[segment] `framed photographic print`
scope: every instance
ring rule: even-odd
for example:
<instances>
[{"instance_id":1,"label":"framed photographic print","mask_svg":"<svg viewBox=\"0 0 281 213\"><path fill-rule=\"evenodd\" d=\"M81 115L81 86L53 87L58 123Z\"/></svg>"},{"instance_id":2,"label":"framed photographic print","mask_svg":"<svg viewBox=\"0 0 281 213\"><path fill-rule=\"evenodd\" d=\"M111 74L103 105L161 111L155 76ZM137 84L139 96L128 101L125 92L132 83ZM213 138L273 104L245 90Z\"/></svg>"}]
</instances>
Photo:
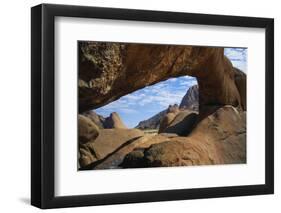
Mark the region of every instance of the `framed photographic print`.
<instances>
[{"instance_id":1,"label":"framed photographic print","mask_svg":"<svg viewBox=\"0 0 281 213\"><path fill-rule=\"evenodd\" d=\"M31 17L32 61L31 65L32 79L31 204L41 208L52 208L97 205L160 201L249 195L272 194L274 189L274 20L269 18L245 17L107 8L42 4L31 8Z\"/></svg>"}]
</instances>

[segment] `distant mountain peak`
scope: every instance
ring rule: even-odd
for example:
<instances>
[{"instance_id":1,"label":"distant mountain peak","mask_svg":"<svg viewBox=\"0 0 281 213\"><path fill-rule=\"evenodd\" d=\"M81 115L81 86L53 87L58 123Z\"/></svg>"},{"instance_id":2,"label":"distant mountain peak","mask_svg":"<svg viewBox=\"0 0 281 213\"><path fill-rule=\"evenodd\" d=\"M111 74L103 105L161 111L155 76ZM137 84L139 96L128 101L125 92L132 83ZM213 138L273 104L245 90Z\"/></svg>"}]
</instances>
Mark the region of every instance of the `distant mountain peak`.
<instances>
[{"instance_id":1,"label":"distant mountain peak","mask_svg":"<svg viewBox=\"0 0 281 213\"><path fill-rule=\"evenodd\" d=\"M82 114L87 117L93 121L100 129L110 129L114 128L121 129L125 129L127 128L125 124L123 122L121 118L117 112L112 112L108 117L104 117L100 115L93 111L89 111Z\"/></svg>"},{"instance_id":2,"label":"distant mountain peak","mask_svg":"<svg viewBox=\"0 0 281 213\"><path fill-rule=\"evenodd\" d=\"M125 129L127 128L126 125L125 125L117 112L112 112L109 117L105 118L104 127L108 129L112 128Z\"/></svg>"},{"instance_id":3,"label":"distant mountain peak","mask_svg":"<svg viewBox=\"0 0 281 213\"><path fill-rule=\"evenodd\" d=\"M180 108L183 109L189 109L198 111L199 109L199 89L198 85L193 85L195 86L190 87L185 95L182 100L180 104Z\"/></svg>"},{"instance_id":4,"label":"distant mountain peak","mask_svg":"<svg viewBox=\"0 0 281 213\"><path fill-rule=\"evenodd\" d=\"M180 107L178 104L170 105L169 105L167 109L160 112L150 118L140 122L139 123L135 128L144 129L158 129L160 126L160 122L165 115L170 112L175 113L179 112L181 110L190 109L188 110L198 111L199 109L199 96L198 85L194 85L188 89L180 104Z\"/></svg>"}]
</instances>

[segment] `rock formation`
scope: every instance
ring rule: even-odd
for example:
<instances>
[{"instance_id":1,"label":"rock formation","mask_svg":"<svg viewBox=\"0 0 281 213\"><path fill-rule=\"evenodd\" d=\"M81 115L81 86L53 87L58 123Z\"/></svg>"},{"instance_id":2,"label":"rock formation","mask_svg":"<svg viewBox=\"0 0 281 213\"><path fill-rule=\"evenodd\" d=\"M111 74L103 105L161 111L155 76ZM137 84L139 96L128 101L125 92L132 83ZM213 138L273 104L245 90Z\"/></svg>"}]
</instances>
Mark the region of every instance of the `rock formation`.
<instances>
[{"instance_id":1,"label":"rock formation","mask_svg":"<svg viewBox=\"0 0 281 213\"><path fill-rule=\"evenodd\" d=\"M182 107L170 106L164 113L159 115L161 122L153 125L159 126L159 135L145 135L142 131L134 129L130 130L124 129L124 125L119 116L113 113L108 119L94 116L90 118L79 117L79 121L85 130L79 129L80 166L84 169L129 168L144 167L173 166L204 165L242 163L246 163L246 75L232 66L231 62L224 56L224 48L202 47L167 45L137 44L90 42L80 42L79 47L79 112L82 113L105 105L125 95L149 85L174 77L189 75L197 78L199 93L199 112ZM189 105L187 97L183 104ZM190 92L196 97L195 91ZM105 128L115 128L113 129L103 129L98 126Z\"/></svg>"},{"instance_id":2,"label":"rock formation","mask_svg":"<svg viewBox=\"0 0 281 213\"><path fill-rule=\"evenodd\" d=\"M124 146L121 147L117 150L115 150L114 154L106 156L106 157L98 161L96 161L81 168L81 170L102 169L115 168L119 168L119 166L123 161L126 155L130 153L136 149L142 149L147 148L153 144L161 143L167 140L167 136L162 136L161 134L156 136L150 135L145 135L141 137L136 138L135 140L133 139L128 143Z\"/></svg>"},{"instance_id":3,"label":"rock formation","mask_svg":"<svg viewBox=\"0 0 281 213\"><path fill-rule=\"evenodd\" d=\"M141 130L150 129L159 129L160 125L160 122L165 115L167 111L168 110L164 110L160 112L148 119L143 121L140 121L138 125L134 128L143 129Z\"/></svg>"},{"instance_id":4,"label":"rock formation","mask_svg":"<svg viewBox=\"0 0 281 213\"><path fill-rule=\"evenodd\" d=\"M120 129L125 129L127 128L123 122L118 114L119 113L114 112L110 114L110 116L105 119L104 124L104 128L107 129L115 128Z\"/></svg>"},{"instance_id":5,"label":"rock formation","mask_svg":"<svg viewBox=\"0 0 281 213\"><path fill-rule=\"evenodd\" d=\"M81 144L79 146L80 158L79 160L80 166L84 167L85 166L89 164L102 159L110 154L114 153L117 149L125 145L130 142L130 141L138 138L144 135L145 134L141 131L136 129L100 129L98 137L94 140L88 141L87 143Z\"/></svg>"},{"instance_id":6,"label":"rock formation","mask_svg":"<svg viewBox=\"0 0 281 213\"><path fill-rule=\"evenodd\" d=\"M178 113L169 112L167 113L163 116L163 117L160 122L160 125L158 133L160 133L164 132L164 131L175 118L177 114Z\"/></svg>"},{"instance_id":7,"label":"rock formation","mask_svg":"<svg viewBox=\"0 0 281 213\"><path fill-rule=\"evenodd\" d=\"M238 111L238 109L231 106L224 106L198 123L196 127L188 137L176 137L166 138L165 142L153 144L147 148L141 149L137 149L126 155L121 165L121 166L126 168L137 167L147 167L170 166L204 165L242 163L246 163L246 114L242 111Z\"/></svg>"},{"instance_id":8,"label":"rock formation","mask_svg":"<svg viewBox=\"0 0 281 213\"><path fill-rule=\"evenodd\" d=\"M182 136L187 136L192 129L197 119L197 111L193 111L192 109L197 105L196 100L191 97L189 99L189 95L194 95L194 90L196 90L197 86L192 86L195 88L193 89L189 89L184 97L181 102L181 108L178 107L178 105L169 106L166 113L161 120L160 123L159 133L173 133Z\"/></svg>"},{"instance_id":9,"label":"rock formation","mask_svg":"<svg viewBox=\"0 0 281 213\"><path fill-rule=\"evenodd\" d=\"M167 110L164 110L160 112L148 119L140 122L139 123L135 128L142 129L160 129L159 132L162 132L175 117L175 116L178 112L186 109L194 111L198 111L199 109L199 98L198 85L194 85L187 90L187 92L181 101L180 106L177 105L169 106ZM162 121L162 127L160 124Z\"/></svg>"},{"instance_id":10,"label":"rock formation","mask_svg":"<svg viewBox=\"0 0 281 213\"><path fill-rule=\"evenodd\" d=\"M173 114L172 118L169 119L171 113L168 113L164 118L161 124L162 128L163 129L159 129L159 133L174 133L180 136L186 136L190 133L194 126L197 120L197 115L199 114L195 111L185 110L183 110L175 114Z\"/></svg>"},{"instance_id":11,"label":"rock formation","mask_svg":"<svg viewBox=\"0 0 281 213\"><path fill-rule=\"evenodd\" d=\"M179 107L182 109L188 109L196 111L200 110L199 109L199 90L198 85L193 85L195 86L190 87L185 95L182 100Z\"/></svg>"},{"instance_id":12,"label":"rock formation","mask_svg":"<svg viewBox=\"0 0 281 213\"><path fill-rule=\"evenodd\" d=\"M88 112L83 112L85 113L81 114L88 118L94 123L101 129L105 128L104 127L105 118L103 116L99 115L93 111L86 111Z\"/></svg>"},{"instance_id":13,"label":"rock formation","mask_svg":"<svg viewBox=\"0 0 281 213\"><path fill-rule=\"evenodd\" d=\"M235 83L240 94L241 100L241 104L244 110L246 111L246 90L247 92L246 87L246 74L244 73L240 70L236 68L234 68L235 74Z\"/></svg>"},{"instance_id":14,"label":"rock formation","mask_svg":"<svg viewBox=\"0 0 281 213\"><path fill-rule=\"evenodd\" d=\"M167 108L167 113L175 113L175 114L179 113L180 110L178 104L173 104L175 105L169 105L168 110Z\"/></svg>"},{"instance_id":15,"label":"rock formation","mask_svg":"<svg viewBox=\"0 0 281 213\"><path fill-rule=\"evenodd\" d=\"M94 123L88 118L82 115L79 115L78 117L79 135L79 143L85 143L89 141L94 140L98 137L99 133L99 129L97 125Z\"/></svg>"},{"instance_id":16,"label":"rock formation","mask_svg":"<svg viewBox=\"0 0 281 213\"><path fill-rule=\"evenodd\" d=\"M125 129L127 128L126 125L125 125L117 112L112 112L109 117L104 118L103 116L99 115L93 111L86 111L88 112L84 112L82 115L88 118L101 129L110 129L114 128L121 129Z\"/></svg>"},{"instance_id":17,"label":"rock formation","mask_svg":"<svg viewBox=\"0 0 281 213\"><path fill-rule=\"evenodd\" d=\"M240 92L236 84L236 80L237 73L230 62L224 55L224 48L183 46L175 45L135 44L91 42L79 42L79 111L83 112L103 106L125 95L149 85L151 85L169 78L188 75L196 77L198 82L200 91L199 94L200 110L208 110L208 106L221 106L229 104L235 106L243 107ZM240 81L244 81L242 77Z\"/></svg>"},{"instance_id":18,"label":"rock formation","mask_svg":"<svg viewBox=\"0 0 281 213\"><path fill-rule=\"evenodd\" d=\"M109 117L105 118L97 114L93 111L89 111L82 114L78 116L79 138L79 163L82 167L94 162L103 158L123 144L130 140L141 136L144 134L142 131L135 129L130 130L126 130L126 127L119 116L116 112L111 113Z\"/></svg>"}]
</instances>

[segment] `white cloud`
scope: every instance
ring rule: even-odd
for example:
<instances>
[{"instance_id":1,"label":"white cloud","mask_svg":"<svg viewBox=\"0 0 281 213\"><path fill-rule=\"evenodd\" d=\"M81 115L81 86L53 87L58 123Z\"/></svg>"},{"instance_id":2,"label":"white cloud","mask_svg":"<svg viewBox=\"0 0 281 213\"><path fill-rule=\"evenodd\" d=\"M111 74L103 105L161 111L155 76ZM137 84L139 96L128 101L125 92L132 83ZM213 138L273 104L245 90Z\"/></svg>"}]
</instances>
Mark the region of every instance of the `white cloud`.
<instances>
[{"instance_id":1,"label":"white cloud","mask_svg":"<svg viewBox=\"0 0 281 213\"><path fill-rule=\"evenodd\" d=\"M178 80L176 78L172 78L168 80L171 82L174 82Z\"/></svg>"},{"instance_id":2,"label":"white cloud","mask_svg":"<svg viewBox=\"0 0 281 213\"><path fill-rule=\"evenodd\" d=\"M129 95L126 95L125 99L126 97L126 99L135 101L140 99L142 97L139 95L127 94ZM142 93L142 95L143 95L143 94Z\"/></svg>"},{"instance_id":3,"label":"white cloud","mask_svg":"<svg viewBox=\"0 0 281 213\"><path fill-rule=\"evenodd\" d=\"M175 91L167 89L163 90L154 90L149 94L148 94L142 99L138 102L138 105L143 106L151 104L157 104L163 107L166 107L171 104L180 103L180 102L186 91Z\"/></svg>"},{"instance_id":4,"label":"white cloud","mask_svg":"<svg viewBox=\"0 0 281 213\"><path fill-rule=\"evenodd\" d=\"M247 48L225 48L224 50L224 54L229 58L233 65L235 67L245 72L247 71Z\"/></svg>"},{"instance_id":5,"label":"white cloud","mask_svg":"<svg viewBox=\"0 0 281 213\"><path fill-rule=\"evenodd\" d=\"M139 119L142 114L147 117L147 113L151 110L156 113L166 109L169 105L174 104L180 104L182 99L189 87L197 83L196 79L188 76L183 76L185 77L173 78L167 80L151 86L149 86L122 97L119 99L107 105L96 110L99 115L108 116L112 112L118 112L122 114L122 118L124 122L132 122L135 115L130 114L137 113L136 119ZM137 123L141 120L137 120L136 123Z\"/></svg>"},{"instance_id":6,"label":"white cloud","mask_svg":"<svg viewBox=\"0 0 281 213\"><path fill-rule=\"evenodd\" d=\"M190 87L197 84L197 80L193 80L189 81L180 81L179 84L181 86L186 86Z\"/></svg>"},{"instance_id":7,"label":"white cloud","mask_svg":"<svg viewBox=\"0 0 281 213\"><path fill-rule=\"evenodd\" d=\"M120 108L120 112L131 114L139 112L138 111L131 108Z\"/></svg>"},{"instance_id":8,"label":"white cloud","mask_svg":"<svg viewBox=\"0 0 281 213\"><path fill-rule=\"evenodd\" d=\"M194 80L194 77L188 76L184 76L182 77L181 78L181 79L188 80Z\"/></svg>"}]
</instances>

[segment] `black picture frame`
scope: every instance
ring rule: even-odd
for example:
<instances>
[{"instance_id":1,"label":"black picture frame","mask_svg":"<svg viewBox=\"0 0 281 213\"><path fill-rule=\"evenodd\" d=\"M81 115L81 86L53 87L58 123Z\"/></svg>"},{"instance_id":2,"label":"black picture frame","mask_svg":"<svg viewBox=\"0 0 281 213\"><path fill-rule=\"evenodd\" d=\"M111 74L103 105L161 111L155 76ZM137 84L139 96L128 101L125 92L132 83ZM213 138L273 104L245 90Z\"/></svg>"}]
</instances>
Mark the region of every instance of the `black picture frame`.
<instances>
[{"instance_id":1,"label":"black picture frame","mask_svg":"<svg viewBox=\"0 0 281 213\"><path fill-rule=\"evenodd\" d=\"M95 7L42 4L31 8L31 67L32 77L31 94L32 98L31 105L31 130L31 204L43 209L50 208L114 204L146 202L222 197L268 194L274 193L274 20L269 18L244 17L171 12L121 9ZM266 33L265 63L265 68L266 76L265 80L266 88L266 108L265 165L265 184L259 185L231 186L208 188L188 189L119 193L55 197L54 192L55 187L54 154L55 110L54 106L55 102L54 97L55 93L54 76L54 22L56 16L70 17L93 18L155 22L192 24L226 26L248 27L253 28L264 28Z\"/></svg>"}]
</instances>

